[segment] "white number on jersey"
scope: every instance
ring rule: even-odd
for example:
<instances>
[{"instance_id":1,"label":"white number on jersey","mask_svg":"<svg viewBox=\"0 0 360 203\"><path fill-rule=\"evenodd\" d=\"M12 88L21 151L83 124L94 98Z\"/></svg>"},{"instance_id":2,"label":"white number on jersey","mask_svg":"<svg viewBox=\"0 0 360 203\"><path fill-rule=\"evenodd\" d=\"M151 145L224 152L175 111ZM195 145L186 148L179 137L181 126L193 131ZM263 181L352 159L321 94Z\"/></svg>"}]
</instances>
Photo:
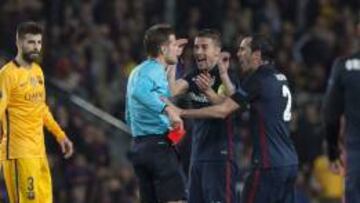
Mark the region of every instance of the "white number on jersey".
<instances>
[{"instance_id":1,"label":"white number on jersey","mask_svg":"<svg viewBox=\"0 0 360 203\"><path fill-rule=\"evenodd\" d=\"M285 109L283 113L283 117L284 121L290 121L291 119L291 114L292 98L291 93L289 89L286 85L283 85L282 88L282 96L286 98L287 99L287 103Z\"/></svg>"},{"instance_id":2,"label":"white number on jersey","mask_svg":"<svg viewBox=\"0 0 360 203\"><path fill-rule=\"evenodd\" d=\"M351 59L353 60L348 60L345 62L345 66L348 71L355 70L360 70L360 60L356 59Z\"/></svg>"}]
</instances>

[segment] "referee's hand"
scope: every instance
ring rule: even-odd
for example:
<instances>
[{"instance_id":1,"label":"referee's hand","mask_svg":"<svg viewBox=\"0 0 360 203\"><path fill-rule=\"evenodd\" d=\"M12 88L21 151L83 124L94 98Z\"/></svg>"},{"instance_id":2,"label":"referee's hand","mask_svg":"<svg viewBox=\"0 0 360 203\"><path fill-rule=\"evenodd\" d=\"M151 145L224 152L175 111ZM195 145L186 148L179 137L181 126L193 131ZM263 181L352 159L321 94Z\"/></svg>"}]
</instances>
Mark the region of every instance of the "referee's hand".
<instances>
[{"instance_id":1,"label":"referee's hand","mask_svg":"<svg viewBox=\"0 0 360 203\"><path fill-rule=\"evenodd\" d=\"M180 116L180 112L182 112L178 108L172 105L168 105L165 110L166 110L168 116L171 123L171 127L174 128L180 128L181 130L185 128L184 127L183 121Z\"/></svg>"}]
</instances>

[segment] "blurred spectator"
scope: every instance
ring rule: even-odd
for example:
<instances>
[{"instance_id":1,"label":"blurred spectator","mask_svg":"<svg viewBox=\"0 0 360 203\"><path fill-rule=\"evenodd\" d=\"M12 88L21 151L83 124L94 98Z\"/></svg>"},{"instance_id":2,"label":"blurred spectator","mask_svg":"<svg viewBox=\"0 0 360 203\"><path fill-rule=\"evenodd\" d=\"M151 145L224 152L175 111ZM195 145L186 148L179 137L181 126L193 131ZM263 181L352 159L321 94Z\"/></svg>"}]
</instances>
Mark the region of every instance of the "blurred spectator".
<instances>
[{"instance_id":1,"label":"blurred spectator","mask_svg":"<svg viewBox=\"0 0 360 203\"><path fill-rule=\"evenodd\" d=\"M321 149L323 137L321 129L320 117L319 112L319 108L316 103L309 103L305 105L303 114L299 115L298 128L298 135L294 137L294 140L296 148L297 149L301 165L307 167L311 167L313 162L317 156L321 154Z\"/></svg>"},{"instance_id":2,"label":"blurred spectator","mask_svg":"<svg viewBox=\"0 0 360 203\"><path fill-rule=\"evenodd\" d=\"M92 183L93 173L89 167L89 165L84 155L78 154L77 154L74 159L72 165L68 165L65 174L66 172L66 181L68 182L69 198L69 202L83 203L88 202L87 198L88 198L89 187Z\"/></svg>"},{"instance_id":3,"label":"blurred spectator","mask_svg":"<svg viewBox=\"0 0 360 203\"><path fill-rule=\"evenodd\" d=\"M338 175L333 173L329 168L329 162L326 156L327 155L322 154L315 159L314 164L313 173L314 177L318 184L319 199L319 203L340 203L343 195L344 193L344 179L343 175Z\"/></svg>"}]
</instances>

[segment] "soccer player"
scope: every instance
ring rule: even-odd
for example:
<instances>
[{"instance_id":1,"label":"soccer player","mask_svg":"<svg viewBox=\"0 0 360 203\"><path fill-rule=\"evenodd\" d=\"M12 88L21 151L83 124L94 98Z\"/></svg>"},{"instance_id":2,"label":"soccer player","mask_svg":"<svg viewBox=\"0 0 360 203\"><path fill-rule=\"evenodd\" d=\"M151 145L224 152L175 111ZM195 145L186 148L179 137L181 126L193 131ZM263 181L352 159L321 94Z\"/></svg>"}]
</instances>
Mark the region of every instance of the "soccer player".
<instances>
[{"instance_id":1,"label":"soccer player","mask_svg":"<svg viewBox=\"0 0 360 203\"><path fill-rule=\"evenodd\" d=\"M171 126L183 128L182 120L173 108L162 101L162 99L171 96L166 75L166 66L177 63L178 44L173 30L169 25L153 25L146 31L144 39L144 45L148 59L143 62L139 65L131 72L127 86L126 111L126 120L131 129L133 138L133 144L130 152L129 157L134 167L135 173L139 180L141 202L146 203L181 202L186 199L184 175L174 147L167 138L168 131Z\"/></svg>"},{"instance_id":2,"label":"soccer player","mask_svg":"<svg viewBox=\"0 0 360 203\"><path fill-rule=\"evenodd\" d=\"M192 144L190 164L189 187L189 203L210 202L237 202L235 189L237 168L234 158L234 140L232 132L229 129L230 123L230 119L193 119L192 132ZM228 62L220 66L218 60L222 58L221 51L221 40L220 33L214 30L206 29L199 32L194 41L194 47L193 51L197 67L182 79L175 80L175 73L174 69L169 69L169 84L173 96L185 93L189 96L194 109L209 106L212 104L221 102L224 98L221 94L216 94L221 90L223 85L226 90L234 89L233 85L227 73ZM210 88L205 87L210 84Z\"/></svg>"},{"instance_id":3,"label":"soccer player","mask_svg":"<svg viewBox=\"0 0 360 203\"><path fill-rule=\"evenodd\" d=\"M345 197L345 201L350 203L355 202L360 202L360 135L360 111L359 107L360 103L360 50L349 56L337 59L333 65L325 96L323 103L323 118L327 141L328 155L330 162L330 169L338 174L343 169L340 160L339 140L340 120L343 115L345 116L345 140L346 158ZM360 22L358 22L356 31L360 37Z\"/></svg>"},{"instance_id":4,"label":"soccer player","mask_svg":"<svg viewBox=\"0 0 360 203\"><path fill-rule=\"evenodd\" d=\"M53 134L60 145L65 158L69 158L73 152L73 145L54 119L46 104L45 81L41 67L34 61L39 58L42 45L42 27L33 22L24 22L19 25L17 29L16 36L17 54L15 58L3 66L0 72L0 113L2 124L1 157L3 167L3 171L9 198L11 203L24 203L28 202L47 203L52 203L52 189L50 172L46 155L44 139L43 125Z\"/></svg>"},{"instance_id":5,"label":"soccer player","mask_svg":"<svg viewBox=\"0 0 360 203\"><path fill-rule=\"evenodd\" d=\"M288 86L286 77L275 69L275 65L272 62L274 47L267 38L260 35L255 35L244 38L241 42L237 54L242 67L246 74L245 78L241 82L241 88L237 88L236 92L232 96L225 99L222 103L209 107L199 109L179 110L180 114L184 117L201 118L224 118L233 112L240 108L245 110L249 107L250 115L251 134L253 143L252 166L252 170L246 181L242 197L244 203L250 203L275 203L279 202L284 203L293 203L295 200L295 181L297 173L298 158L294 147L290 137L290 133L288 124L291 119L291 94Z\"/></svg>"}]
</instances>

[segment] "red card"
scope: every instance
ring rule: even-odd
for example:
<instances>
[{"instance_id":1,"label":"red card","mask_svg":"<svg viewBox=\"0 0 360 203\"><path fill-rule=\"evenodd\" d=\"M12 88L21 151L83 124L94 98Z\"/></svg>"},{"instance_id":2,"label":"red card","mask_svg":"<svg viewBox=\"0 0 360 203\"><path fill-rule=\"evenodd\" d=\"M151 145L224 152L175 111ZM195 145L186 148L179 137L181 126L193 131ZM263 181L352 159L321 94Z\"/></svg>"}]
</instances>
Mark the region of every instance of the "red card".
<instances>
[{"instance_id":1,"label":"red card","mask_svg":"<svg viewBox=\"0 0 360 203\"><path fill-rule=\"evenodd\" d=\"M172 144L175 145L179 143L183 138L185 136L186 132L185 130L180 128L181 127L177 127L173 129L168 133L168 137Z\"/></svg>"}]
</instances>

